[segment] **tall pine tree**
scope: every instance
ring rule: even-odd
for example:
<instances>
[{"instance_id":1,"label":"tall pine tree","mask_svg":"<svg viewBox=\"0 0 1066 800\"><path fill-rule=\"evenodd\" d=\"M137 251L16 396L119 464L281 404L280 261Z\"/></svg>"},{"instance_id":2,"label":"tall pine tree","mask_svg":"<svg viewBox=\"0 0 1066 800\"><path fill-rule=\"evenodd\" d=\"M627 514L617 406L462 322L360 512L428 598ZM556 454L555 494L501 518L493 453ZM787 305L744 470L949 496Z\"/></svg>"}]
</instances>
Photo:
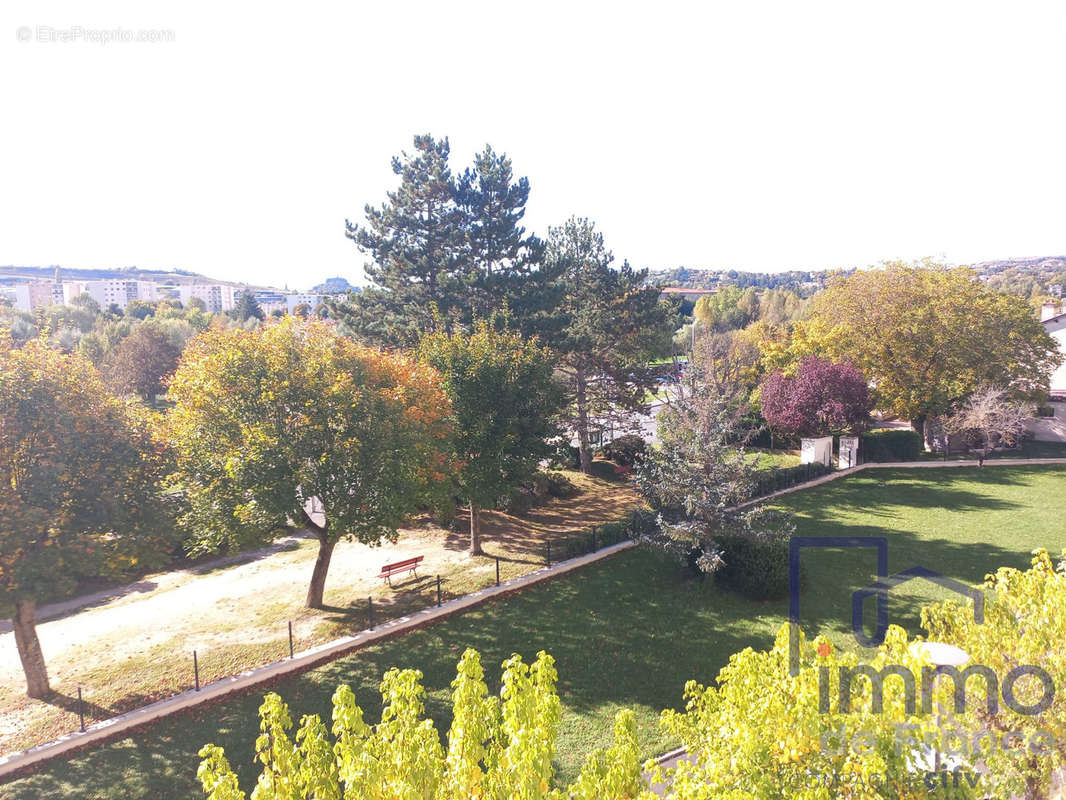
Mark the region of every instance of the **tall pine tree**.
<instances>
[{"instance_id":1,"label":"tall pine tree","mask_svg":"<svg viewBox=\"0 0 1066 800\"><path fill-rule=\"evenodd\" d=\"M506 305L525 332L531 332L553 303L551 275L543 269L544 244L520 225L529 193L528 179L515 180L509 158L487 147L461 176L454 176L449 165L450 146L447 139L437 140L428 134L414 137L414 150L393 159L393 170L401 182L381 207L366 206L366 224L346 223L346 234L372 260L363 267L372 286L358 294L350 293L344 302L332 303L335 315L357 338L384 345L411 345L421 334L442 322L449 330L470 325L475 318L485 318Z\"/></svg>"},{"instance_id":2,"label":"tall pine tree","mask_svg":"<svg viewBox=\"0 0 1066 800\"><path fill-rule=\"evenodd\" d=\"M612 423L625 426L635 413L644 411L643 399L655 380L646 362L670 351L677 313L659 299L659 288L645 285L647 270L636 271L626 262L618 269L612 268L613 256L605 247L603 237L588 219L571 218L562 226L549 229L547 258L551 272L558 272L562 296L557 315L564 325L548 339L558 358L557 371L565 380L571 396L570 423L578 438L581 470L587 473L591 467L593 430Z\"/></svg>"}]
</instances>

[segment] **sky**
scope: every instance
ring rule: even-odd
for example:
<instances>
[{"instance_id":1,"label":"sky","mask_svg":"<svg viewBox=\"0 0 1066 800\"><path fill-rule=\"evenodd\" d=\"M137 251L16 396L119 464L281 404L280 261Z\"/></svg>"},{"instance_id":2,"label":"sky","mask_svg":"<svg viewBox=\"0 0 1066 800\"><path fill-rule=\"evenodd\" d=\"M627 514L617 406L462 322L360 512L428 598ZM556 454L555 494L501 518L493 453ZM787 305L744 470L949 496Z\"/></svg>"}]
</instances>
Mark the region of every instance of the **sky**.
<instances>
[{"instance_id":1,"label":"sky","mask_svg":"<svg viewBox=\"0 0 1066 800\"><path fill-rule=\"evenodd\" d=\"M0 265L182 268L229 280L304 289L331 275L361 283L364 257L344 235L344 225L397 184L389 163L420 132L450 137L455 172L487 143L511 156L516 172L532 182L526 225L541 235L573 214L594 219L618 259L655 269L679 266L769 271L854 266L930 256L953 263L1066 253L1066 66L1060 57L1066 33L1066 2L855 2L555 3L376 2L269 4L94 2L3 2L0 10Z\"/></svg>"}]
</instances>

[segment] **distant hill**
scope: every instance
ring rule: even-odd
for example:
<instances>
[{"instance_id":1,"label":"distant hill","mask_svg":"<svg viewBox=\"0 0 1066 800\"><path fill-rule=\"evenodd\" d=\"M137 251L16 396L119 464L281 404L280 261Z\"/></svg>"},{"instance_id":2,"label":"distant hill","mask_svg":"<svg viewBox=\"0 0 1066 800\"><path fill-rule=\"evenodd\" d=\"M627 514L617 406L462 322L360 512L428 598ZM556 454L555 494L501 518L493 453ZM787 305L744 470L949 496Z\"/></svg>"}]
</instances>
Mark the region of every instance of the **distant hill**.
<instances>
[{"instance_id":1,"label":"distant hill","mask_svg":"<svg viewBox=\"0 0 1066 800\"><path fill-rule=\"evenodd\" d=\"M312 293L323 294L341 294L351 290L359 291L359 287L355 287L346 279L342 277L327 278L323 283L314 286L311 290Z\"/></svg>"},{"instance_id":2,"label":"distant hill","mask_svg":"<svg viewBox=\"0 0 1066 800\"><path fill-rule=\"evenodd\" d=\"M741 288L776 289L790 289L802 294L807 295L824 287L828 276L838 273L826 271L792 271L772 273L703 269L684 267L649 271L647 281L650 285L679 287L693 289L712 289L724 286L737 286Z\"/></svg>"},{"instance_id":3,"label":"distant hill","mask_svg":"<svg viewBox=\"0 0 1066 800\"><path fill-rule=\"evenodd\" d=\"M1036 302L1041 298L1050 295L1061 295L1066 286L1066 256L1044 256L1038 257L1004 259L977 263L972 265L987 285L998 290L1027 297Z\"/></svg>"},{"instance_id":4,"label":"distant hill","mask_svg":"<svg viewBox=\"0 0 1066 800\"><path fill-rule=\"evenodd\" d=\"M1015 258L981 262L971 266L981 274L996 274L1011 269L1022 271L1059 273L1066 271L1066 256L1041 256L1043 257Z\"/></svg>"},{"instance_id":5,"label":"distant hill","mask_svg":"<svg viewBox=\"0 0 1066 800\"><path fill-rule=\"evenodd\" d=\"M8 265L0 267L0 277L10 277L35 280L52 280L58 268L61 280L92 280L125 278L161 282L185 283L196 281L214 283L233 283L212 279L195 272L183 270L164 271L160 270L147 270L135 267L113 268L72 268L52 266L20 266Z\"/></svg>"}]
</instances>

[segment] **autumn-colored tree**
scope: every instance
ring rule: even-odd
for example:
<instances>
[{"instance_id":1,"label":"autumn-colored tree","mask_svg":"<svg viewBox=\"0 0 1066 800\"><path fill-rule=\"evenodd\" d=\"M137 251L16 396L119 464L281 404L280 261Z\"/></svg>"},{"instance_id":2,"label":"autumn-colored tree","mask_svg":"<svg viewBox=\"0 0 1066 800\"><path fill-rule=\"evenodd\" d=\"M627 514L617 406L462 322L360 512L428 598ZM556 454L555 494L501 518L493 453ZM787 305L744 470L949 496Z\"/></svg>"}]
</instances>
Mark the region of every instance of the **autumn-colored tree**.
<instances>
[{"instance_id":1,"label":"autumn-colored tree","mask_svg":"<svg viewBox=\"0 0 1066 800\"><path fill-rule=\"evenodd\" d=\"M515 654L504 663L500 696L490 695L478 652L468 648L460 659L452 690L452 720L445 747L432 721L425 718L425 692L420 671L389 669L381 682L382 710L380 723L368 725L350 687L341 685L333 695L332 735L318 715L303 716L294 738L292 712L277 694L268 694L260 708L261 734L256 743L256 761L263 765L253 797L382 800L570 800L655 800L642 781L633 711L618 713L613 746L590 757L577 781L565 793L551 788L554 749L561 709L553 658L541 651L531 665ZM243 800L245 796L222 747L207 745L200 750L201 762L197 774L208 800Z\"/></svg>"},{"instance_id":2,"label":"autumn-colored tree","mask_svg":"<svg viewBox=\"0 0 1066 800\"><path fill-rule=\"evenodd\" d=\"M12 615L15 637L30 697L45 697L51 692L47 671L36 631L36 603L70 595L84 578L113 577L131 565L157 565L177 545L173 526L168 526L159 486L167 468L166 451L153 437L147 413L126 407L110 393L96 370L83 356L62 354L38 339L18 349L0 342L0 602Z\"/></svg>"},{"instance_id":3,"label":"autumn-colored tree","mask_svg":"<svg viewBox=\"0 0 1066 800\"><path fill-rule=\"evenodd\" d=\"M173 343L163 325L153 321L139 324L119 343L110 365L109 374L112 385L119 394L136 394L148 403L153 403L156 397L165 391L165 382L177 367L181 349Z\"/></svg>"},{"instance_id":4,"label":"autumn-colored tree","mask_svg":"<svg viewBox=\"0 0 1066 800\"><path fill-rule=\"evenodd\" d=\"M771 428L788 434L806 436L859 431L867 426L872 403L866 379L860 370L848 363L834 363L811 355L801 360L793 376L787 376L780 372L773 373L760 385L760 404L763 417Z\"/></svg>"},{"instance_id":5,"label":"autumn-colored tree","mask_svg":"<svg viewBox=\"0 0 1066 800\"><path fill-rule=\"evenodd\" d=\"M440 373L455 416L454 456L458 466L455 477L460 495L468 500L470 508L470 554L481 554L480 513L531 476L554 449L547 442L559 433L556 418L566 401L561 389L552 379L553 357L533 340L525 340L517 333L503 330L507 320L497 317L476 323L472 334L439 332L423 338L420 356Z\"/></svg>"},{"instance_id":6,"label":"autumn-colored tree","mask_svg":"<svg viewBox=\"0 0 1066 800\"><path fill-rule=\"evenodd\" d=\"M793 359L814 355L853 362L871 381L877 408L908 420L921 432L928 417L945 413L984 383L1006 387L1014 396L1032 396L1046 390L1050 373L1063 359L1054 341L1044 330L1023 298L997 292L982 285L970 269L948 269L932 264L908 265L894 262L884 268L860 271L838 279L814 300L811 319L796 325L791 348Z\"/></svg>"},{"instance_id":7,"label":"autumn-colored tree","mask_svg":"<svg viewBox=\"0 0 1066 800\"><path fill-rule=\"evenodd\" d=\"M447 469L444 448L449 435L450 405L435 371L422 363L362 346L334 333L326 322L291 318L253 330L211 330L191 342L171 383L169 396L176 406L168 413L169 431L177 454L179 482L192 507L185 520L199 551L236 548L267 540L295 520L317 536L319 547L307 597L308 607L321 607L328 566L337 541L344 536L369 543L396 539L398 525L438 487L444 485ZM309 513L313 502L324 511L319 521Z\"/></svg>"}]
</instances>

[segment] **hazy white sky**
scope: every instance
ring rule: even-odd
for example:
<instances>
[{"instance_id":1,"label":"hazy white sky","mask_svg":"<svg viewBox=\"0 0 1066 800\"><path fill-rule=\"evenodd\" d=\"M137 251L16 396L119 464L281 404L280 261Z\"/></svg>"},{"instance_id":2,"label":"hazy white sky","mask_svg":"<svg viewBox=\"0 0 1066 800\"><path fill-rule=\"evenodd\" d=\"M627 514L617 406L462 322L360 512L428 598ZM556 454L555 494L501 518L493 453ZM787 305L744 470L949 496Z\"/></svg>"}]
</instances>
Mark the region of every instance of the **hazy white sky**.
<instances>
[{"instance_id":1,"label":"hazy white sky","mask_svg":"<svg viewBox=\"0 0 1066 800\"><path fill-rule=\"evenodd\" d=\"M344 236L344 223L395 185L388 163L418 131L450 136L457 171L487 142L512 156L516 171L532 181L527 225L540 233L574 213L596 219L615 254L643 267L695 266L769 270L867 264L894 257L942 256L959 263L999 257L1066 253L1066 61L1066 3L892 2L551 3L428 3L246 4L246 12L221 3L5 2L0 5L0 264L181 267L228 279L303 288L334 274L358 281L363 257ZM97 29L172 30L173 42L98 42Z\"/></svg>"}]
</instances>

